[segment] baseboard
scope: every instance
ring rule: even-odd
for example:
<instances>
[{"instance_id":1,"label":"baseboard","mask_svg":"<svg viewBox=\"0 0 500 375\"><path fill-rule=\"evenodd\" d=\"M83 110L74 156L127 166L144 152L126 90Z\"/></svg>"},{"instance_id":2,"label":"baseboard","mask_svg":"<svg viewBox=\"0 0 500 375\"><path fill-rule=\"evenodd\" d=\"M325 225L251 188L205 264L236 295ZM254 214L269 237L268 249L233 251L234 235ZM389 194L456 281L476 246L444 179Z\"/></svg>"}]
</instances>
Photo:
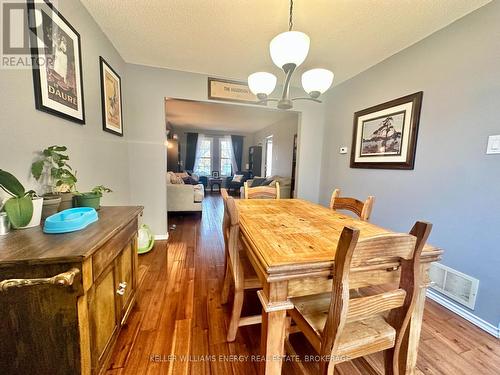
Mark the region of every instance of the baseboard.
<instances>
[{"instance_id":1,"label":"baseboard","mask_svg":"<svg viewBox=\"0 0 500 375\"><path fill-rule=\"evenodd\" d=\"M168 232L167 234L158 234L154 235L155 240L159 241L164 240L168 240L169 236Z\"/></svg>"},{"instance_id":2,"label":"baseboard","mask_svg":"<svg viewBox=\"0 0 500 375\"><path fill-rule=\"evenodd\" d=\"M439 293L428 288L427 293L427 297L444 307L470 322L486 332L492 335L497 338L500 338L500 326L496 327L492 324L483 320L464 308L455 304L439 294Z\"/></svg>"}]
</instances>

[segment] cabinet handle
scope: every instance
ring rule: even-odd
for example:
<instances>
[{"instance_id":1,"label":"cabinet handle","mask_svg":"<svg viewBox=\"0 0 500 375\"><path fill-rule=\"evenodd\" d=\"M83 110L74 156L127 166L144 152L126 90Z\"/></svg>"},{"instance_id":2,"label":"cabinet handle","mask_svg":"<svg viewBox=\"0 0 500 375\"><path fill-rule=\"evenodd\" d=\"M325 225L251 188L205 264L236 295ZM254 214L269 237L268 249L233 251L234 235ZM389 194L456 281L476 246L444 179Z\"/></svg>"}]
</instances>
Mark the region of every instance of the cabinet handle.
<instances>
[{"instance_id":1,"label":"cabinet handle","mask_svg":"<svg viewBox=\"0 0 500 375\"><path fill-rule=\"evenodd\" d=\"M117 288L116 294L121 295L119 296L123 296L125 293L125 288L119 288L118 290Z\"/></svg>"},{"instance_id":2,"label":"cabinet handle","mask_svg":"<svg viewBox=\"0 0 500 375\"><path fill-rule=\"evenodd\" d=\"M127 282L120 282L119 285L120 288L126 288L127 286Z\"/></svg>"},{"instance_id":3,"label":"cabinet handle","mask_svg":"<svg viewBox=\"0 0 500 375\"><path fill-rule=\"evenodd\" d=\"M0 293L14 287L20 287L38 285L43 285L47 284L59 286L70 286L73 284L75 276L81 272L78 268L73 268L68 271L54 276L49 278L23 279L10 279L4 280L0 282Z\"/></svg>"}]
</instances>

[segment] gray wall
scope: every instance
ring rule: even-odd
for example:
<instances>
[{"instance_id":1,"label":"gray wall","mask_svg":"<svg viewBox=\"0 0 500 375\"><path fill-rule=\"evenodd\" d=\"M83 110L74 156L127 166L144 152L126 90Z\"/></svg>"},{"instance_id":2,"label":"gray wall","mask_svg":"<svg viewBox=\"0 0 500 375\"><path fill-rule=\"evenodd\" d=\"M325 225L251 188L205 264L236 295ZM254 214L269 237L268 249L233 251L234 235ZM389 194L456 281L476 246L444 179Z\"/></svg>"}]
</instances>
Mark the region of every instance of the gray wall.
<instances>
[{"instance_id":1,"label":"gray wall","mask_svg":"<svg viewBox=\"0 0 500 375\"><path fill-rule=\"evenodd\" d=\"M285 119L277 122L255 133L254 136L255 144L259 144L263 146L262 173L264 176L265 167L265 155L264 139L272 135L273 137L273 151L272 174L284 177L291 177L292 169L293 149L294 137L298 130L298 118L293 120Z\"/></svg>"},{"instance_id":2,"label":"gray wall","mask_svg":"<svg viewBox=\"0 0 500 375\"><path fill-rule=\"evenodd\" d=\"M500 319L500 295L498 287L500 283L500 229L500 155L485 155L488 134L500 134L500 1L492 3L333 89L328 95L320 192L321 202L326 205L333 188L340 187L348 196L365 197L370 194L375 195L373 222L399 231L408 231L417 219L427 220L435 224L430 242L445 249L443 263L481 280L474 314L497 326ZM344 145L351 146L353 112L421 90L424 94L414 171L349 169L349 155L339 155L338 148Z\"/></svg>"},{"instance_id":3,"label":"gray wall","mask_svg":"<svg viewBox=\"0 0 500 375\"><path fill-rule=\"evenodd\" d=\"M79 191L85 191L100 183L113 188L114 192L103 197L103 204L128 204L130 196L127 139L130 126L127 116L124 117L125 137L119 137L102 131L99 58L101 54L122 77L124 91L128 85L125 73L126 64L80 2L71 0L59 0L56 7L81 35L82 63L86 124L82 126L35 109L32 71L28 69L20 70L0 70L0 168L12 172L28 187L36 189L40 192L40 188L30 175L30 167L36 152L50 145L57 144L68 146L72 165L77 171Z\"/></svg>"},{"instance_id":4,"label":"gray wall","mask_svg":"<svg viewBox=\"0 0 500 375\"><path fill-rule=\"evenodd\" d=\"M125 116L129 129L129 155L131 202L145 205L144 222L150 224L154 233L165 234L167 230L165 164L166 157L165 140L165 111L164 98L169 97L196 100L207 100L207 75L129 64L127 64L127 87L124 95L126 99ZM323 127L324 129L324 105L307 102L297 102L295 109L300 112L298 167L297 193L299 197L317 202L319 192L320 170L318 166L321 162ZM299 91L293 94L302 95Z\"/></svg>"}]
</instances>

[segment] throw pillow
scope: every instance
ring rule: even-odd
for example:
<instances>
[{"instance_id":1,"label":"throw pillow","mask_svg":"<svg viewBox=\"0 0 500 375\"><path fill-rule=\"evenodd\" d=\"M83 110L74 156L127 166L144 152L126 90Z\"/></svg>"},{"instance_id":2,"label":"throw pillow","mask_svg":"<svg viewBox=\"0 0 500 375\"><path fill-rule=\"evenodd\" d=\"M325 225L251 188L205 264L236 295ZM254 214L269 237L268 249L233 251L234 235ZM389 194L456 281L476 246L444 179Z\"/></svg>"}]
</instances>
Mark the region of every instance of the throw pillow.
<instances>
[{"instance_id":1,"label":"throw pillow","mask_svg":"<svg viewBox=\"0 0 500 375\"><path fill-rule=\"evenodd\" d=\"M171 184L184 184L182 178L178 177L175 173L169 172L170 174L170 180Z\"/></svg>"},{"instance_id":2,"label":"throw pillow","mask_svg":"<svg viewBox=\"0 0 500 375\"><path fill-rule=\"evenodd\" d=\"M254 178L251 186L252 187L262 186L262 185L266 180L266 178L262 178L258 177L256 178Z\"/></svg>"},{"instance_id":3,"label":"throw pillow","mask_svg":"<svg viewBox=\"0 0 500 375\"><path fill-rule=\"evenodd\" d=\"M183 177L182 180L184 183L185 184L192 185L196 185L199 183L191 176L187 176L189 177Z\"/></svg>"},{"instance_id":4,"label":"throw pillow","mask_svg":"<svg viewBox=\"0 0 500 375\"><path fill-rule=\"evenodd\" d=\"M232 178L232 182L236 182L241 183L244 176L245 175L234 175L233 180Z\"/></svg>"},{"instance_id":5,"label":"throw pillow","mask_svg":"<svg viewBox=\"0 0 500 375\"><path fill-rule=\"evenodd\" d=\"M268 186L275 180L272 178L268 178L260 185L263 186Z\"/></svg>"}]
</instances>

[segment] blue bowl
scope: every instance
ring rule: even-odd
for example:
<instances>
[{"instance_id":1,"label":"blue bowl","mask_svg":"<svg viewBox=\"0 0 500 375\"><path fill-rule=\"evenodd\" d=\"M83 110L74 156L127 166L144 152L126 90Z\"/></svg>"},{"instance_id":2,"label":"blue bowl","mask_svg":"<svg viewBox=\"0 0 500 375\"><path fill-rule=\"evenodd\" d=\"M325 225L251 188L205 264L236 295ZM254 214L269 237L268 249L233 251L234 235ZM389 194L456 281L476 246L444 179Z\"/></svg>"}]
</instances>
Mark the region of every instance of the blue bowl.
<instances>
[{"instance_id":1,"label":"blue bowl","mask_svg":"<svg viewBox=\"0 0 500 375\"><path fill-rule=\"evenodd\" d=\"M45 221L43 231L45 233L52 234L72 232L81 230L98 220L98 215L95 209L88 207L80 207L76 208L73 208L62 211L48 217Z\"/></svg>"}]
</instances>

